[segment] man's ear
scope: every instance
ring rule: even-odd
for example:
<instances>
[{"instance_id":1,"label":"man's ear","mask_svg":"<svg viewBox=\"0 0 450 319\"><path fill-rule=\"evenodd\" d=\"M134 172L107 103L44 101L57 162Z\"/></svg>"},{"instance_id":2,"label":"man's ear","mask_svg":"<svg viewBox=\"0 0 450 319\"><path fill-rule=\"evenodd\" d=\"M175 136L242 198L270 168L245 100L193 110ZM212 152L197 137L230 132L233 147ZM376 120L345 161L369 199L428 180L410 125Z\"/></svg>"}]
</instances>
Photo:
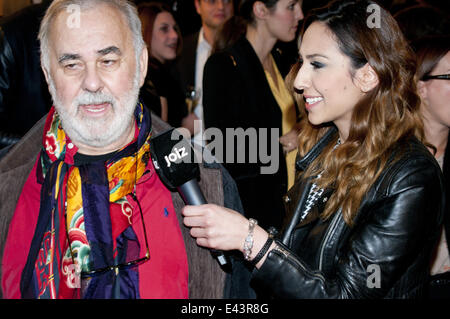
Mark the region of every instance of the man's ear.
<instances>
[{"instance_id":1,"label":"man's ear","mask_svg":"<svg viewBox=\"0 0 450 319\"><path fill-rule=\"evenodd\" d=\"M358 86L362 92L366 93L370 91L374 88L379 84L379 79L377 74L371 66L367 63L365 65L357 70L355 75L357 87Z\"/></svg>"},{"instance_id":2,"label":"man's ear","mask_svg":"<svg viewBox=\"0 0 450 319\"><path fill-rule=\"evenodd\" d=\"M49 83L49 72L44 65L43 61L41 59L41 68L45 77L45 79L47 83L48 85Z\"/></svg>"},{"instance_id":3,"label":"man's ear","mask_svg":"<svg viewBox=\"0 0 450 319\"><path fill-rule=\"evenodd\" d=\"M253 5L253 12L255 17L257 18L264 19L267 15L269 11L268 9L264 3L260 1L256 1Z\"/></svg>"},{"instance_id":4,"label":"man's ear","mask_svg":"<svg viewBox=\"0 0 450 319\"><path fill-rule=\"evenodd\" d=\"M140 65L141 75L140 73L139 85L141 88L144 83L146 77L148 65L148 50L146 46L144 46L141 53L139 61Z\"/></svg>"}]
</instances>

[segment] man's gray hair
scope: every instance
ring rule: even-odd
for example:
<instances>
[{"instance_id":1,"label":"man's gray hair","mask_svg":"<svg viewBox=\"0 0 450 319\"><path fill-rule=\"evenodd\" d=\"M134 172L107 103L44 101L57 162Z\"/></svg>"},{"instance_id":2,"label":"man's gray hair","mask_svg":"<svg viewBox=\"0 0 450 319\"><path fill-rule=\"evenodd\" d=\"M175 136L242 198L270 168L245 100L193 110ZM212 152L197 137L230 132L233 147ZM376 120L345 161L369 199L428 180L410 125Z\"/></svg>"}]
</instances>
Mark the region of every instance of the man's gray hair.
<instances>
[{"instance_id":1,"label":"man's gray hair","mask_svg":"<svg viewBox=\"0 0 450 319\"><path fill-rule=\"evenodd\" d=\"M145 45L142 34L141 23L135 6L131 2L124 0L54 0L48 9L41 23L38 37L40 41L41 60L45 69L49 71L50 62L49 57L49 37L51 25L56 17L65 9L68 13L74 7L79 8L80 12L84 10L90 9L102 4L106 4L119 10L124 16L129 26L132 33L136 57L137 62Z\"/></svg>"}]
</instances>

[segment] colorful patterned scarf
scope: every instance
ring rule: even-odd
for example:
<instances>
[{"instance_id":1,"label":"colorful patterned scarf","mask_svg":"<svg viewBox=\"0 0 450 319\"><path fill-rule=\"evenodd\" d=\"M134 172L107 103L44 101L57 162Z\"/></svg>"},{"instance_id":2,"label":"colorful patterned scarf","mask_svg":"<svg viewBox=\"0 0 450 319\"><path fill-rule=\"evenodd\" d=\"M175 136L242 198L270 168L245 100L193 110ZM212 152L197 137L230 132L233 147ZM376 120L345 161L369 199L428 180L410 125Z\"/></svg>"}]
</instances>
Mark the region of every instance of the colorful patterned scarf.
<instances>
[{"instance_id":1,"label":"colorful patterned scarf","mask_svg":"<svg viewBox=\"0 0 450 319\"><path fill-rule=\"evenodd\" d=\"M39 216L26 264L22 274L20 286L22 298L139 298L138 273L136 269L113 269L80 281L79 271L87 272L139 259L140 244L131 225L132 206L128 201L127 194L133 195L137 181L143 175L149 159L149 142L151 135L151 122L149 113L142 105L138 105L135 110L136 132L134 141L117 152L105 162L100 160L74 167L74 156L77 150L63 130L58 116L53 107L49 113L44 131L43 143L37 177L42 186Z\"/></svg>"}]
</instances>

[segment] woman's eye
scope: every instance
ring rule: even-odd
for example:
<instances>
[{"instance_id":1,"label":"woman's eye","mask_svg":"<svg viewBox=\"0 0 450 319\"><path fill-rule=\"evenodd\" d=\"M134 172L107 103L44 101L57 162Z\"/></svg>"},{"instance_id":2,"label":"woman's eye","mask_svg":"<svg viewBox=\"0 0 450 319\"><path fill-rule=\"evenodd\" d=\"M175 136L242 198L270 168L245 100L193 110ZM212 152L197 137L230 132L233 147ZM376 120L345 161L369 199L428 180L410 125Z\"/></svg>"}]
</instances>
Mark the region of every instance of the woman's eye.
<instances>
[{"instance_id":1,"label":"woman's eye","mask_svg":"<svg viewBox=\"0 0 450 319\"><path fill-rule=\"evenodd\" d=\"M324 67L324 64L316 61L312 61L314 62L311 62L311 66L312 65L314 69L319 69Z\"/></svg>"}]
</instances>

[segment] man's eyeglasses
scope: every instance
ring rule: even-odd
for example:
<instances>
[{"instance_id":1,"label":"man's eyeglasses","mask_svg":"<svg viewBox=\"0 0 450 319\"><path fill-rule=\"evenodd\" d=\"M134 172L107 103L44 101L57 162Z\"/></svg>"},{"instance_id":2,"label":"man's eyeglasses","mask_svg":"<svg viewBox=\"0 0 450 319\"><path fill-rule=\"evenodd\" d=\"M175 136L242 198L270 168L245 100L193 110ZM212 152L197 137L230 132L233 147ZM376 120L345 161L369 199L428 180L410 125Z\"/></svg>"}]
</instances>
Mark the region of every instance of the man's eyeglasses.
<instances>
[{"instance_id":1,"label":"man's eyeglasses","mask_svg":"<svg viewBox=\"0 0 450 319\"><path fill-rule=\"evenodd\" d=\"M121 264L108 266L103 268L97 269L90 271L81 271L81 278L85 278L92 277L102 274L106 272L115 270L117 272L120 270L128 269L132 267L138 266L144 263L150 259L149 247L147 238L147 234L142 210L140 203L134 193L129 194L138 205L141 219L143 227L143 231L145 240L146 248L146 253L144 257L131 261ZM70 242L69 237L67 226L67 223L65 222L66 231L66 235L69 241L69 248L71 255L73 264L75 264L75 260L74 256Z\"/></svg>"},{"instance_id":2,"label":"man's eyeglasses","mask_svg":"<svg viewBox=\"0 0 450 319\"><path fill-rule=\"evenodd\" d=\"M426 75L421 79L422 81L426 81L434 79L443 80L450 80L450 74L443 74L441 75Z\"/></svg>"}]
</instances>

